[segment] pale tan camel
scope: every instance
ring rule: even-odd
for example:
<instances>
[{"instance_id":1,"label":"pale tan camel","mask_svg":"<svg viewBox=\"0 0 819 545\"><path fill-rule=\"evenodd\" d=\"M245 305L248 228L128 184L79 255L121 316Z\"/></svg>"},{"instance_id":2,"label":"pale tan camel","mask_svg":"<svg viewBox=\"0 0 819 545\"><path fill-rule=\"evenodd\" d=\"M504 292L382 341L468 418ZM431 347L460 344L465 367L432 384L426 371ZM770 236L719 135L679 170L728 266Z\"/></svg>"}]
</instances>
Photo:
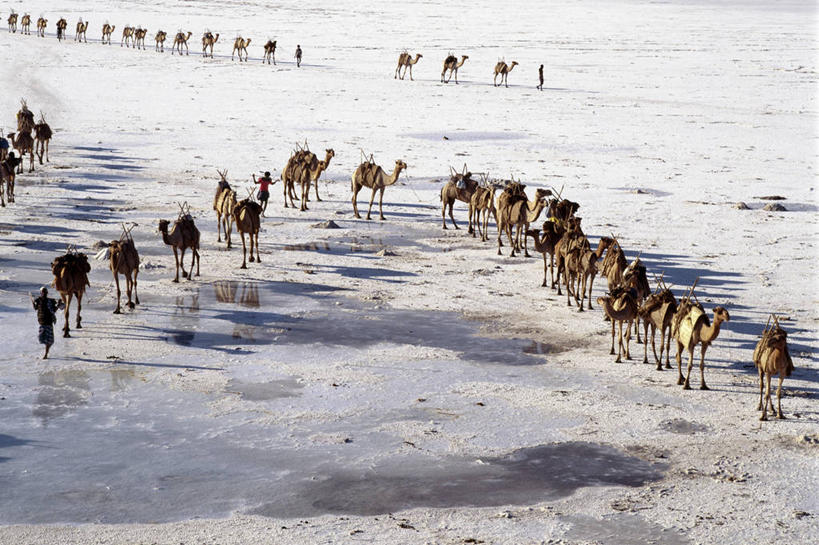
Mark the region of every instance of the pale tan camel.
<instances>
[{"instance_id":1,"label":"pale tan camel","mask_svg":"<svg viewBox=\"0 0 819 545\"><path fill-rule=\"evenodd\" d=\"M383 196L385 188L396 183L401 171L407 168L407 164L400 159L395 161L395 166L392 173L388 175L382 168L374 163L366 162L361 163L354 172L352 176L352 202L355 217L361 219L357 207L357 195L363 187L373 188L366 220L370 220L371 210L376 192L379 192L379 212L380 220L385 220L382 207L383 201Z\"/></svg>"},{"instance_id":2,"label":"pale tan camel","mask_svg":"<svg viewBox=\"0 0 819 545\"><path fill-rule=\"evenodd\" d=\"M144 28L138 27L134 29L134 37L133 42L135 48L145 50L145 38L147 34L148 30Z\"/></svg>"},{"instance_id":3,"label":"pale tan camel","mask_svg":"<svg viewBox=\"0 0 819 545\"><path fill-rule=\"evenodd\" d=\"M457 74L458 76L458 70L465 62L469 57L464 54L459 62L455 56L449 55L444 62L441 77L441 82L445 83L449 82L454 73L455 83L458 84ZM448 70L450 72L449 77L445 78L445 74Z\"/></svg>"},{"instance_id":4,"label":"pale tan camel","mask_svg":"<svg viewBox=\"0 0 819 545\"><path fill-rule=\"evenodd\" d=\"M281 179L283 184L284 207L288 208L288 198L290 201L290 206L295 208L295 189L297 169L301 164L305 162L309 164L317 160L317 156L308 150L310 149L298 149L290 156L284 168L281 172Z\"/></svg>"},{"instance_id":5,"label":"pale tan camel","mask_svg":"<svg viewBox=\"0 0 819 545\"><path fill-rule=\"evenodd\" d=\"M5 201L7 198L9 203L15 202L14 192L17 164L22 161L12 154L0 161L0 206L5 207L6 205Z\"/></svg>"},{"instance_id":6,"label":"pale tan camel","mask_svg":"<svg viewBox=\"0 0 819 545\"><path fill-rule=\"evenodd\" d=\"M503 61L499 61L496 65L494 71L493 86L505 85L508 89L508 74L518 65L517 61L512 61L512 63L508 65ZM497 82L497 78L499 74L501 77L501 81L499 85Z\"/></svg>"},{"instance_id":7,"label":"pale tan camel","mask_svg":"<svg viewBox=\"0 0 819 545\"><path fill-rule=\"evenodd\" d=\"M76 24L75 35L75 41L87 43L86 31L87 31L89 23L87 21L83 22L81 18Z\"/></svg>"},{"instance_id":8,"label":"pale tan camel","mask_svg":"<svg viewBox=\"0 0 819 545\"><path fill-rule=\"evenodd\" d=\"M440 198L442 205L442 227L446 231L446 212L448 208L450 218L455 230L460 229L454 219L453 209L455 201L460 201L471 205L472 198L479 185L479 181L472 178L472 173L466 170L466 164L463 170L460 174L450 167L451 173L450 180L441 188ZM471 229L467 232L472 233Z\"/></svg>"},{"instance_id":9,"label":"pale tan camel","mask_svg":"<svg viewBox=\"0 0 819 545\"><path fill-rule=\"evenodd\" d=\"M262 209L260 204L250 199L243 199L236 204L233 211L233 216L236 227L242 238L243 248L243 262L241 268L246 270L247 254L247 248L245 240L245 234L248 234L250 242L250 262L254 262L253 250L256 249L256 254L255 261L260 263L258 235L260 227L260 220Z\"/></svg>"},{"instance_id":10,"label":"pale tan camel","mask_svg":"<svg viewBox=\"0 0 819 545\"><path fill-rule=\"evenodd\" d=\"M329 166L335 154L333 148L325 149L325 158L317 162L317 168L310 171L310 179L311 185L313 185L315 189L316 199L317 202L321 202L318 191L318 180L320 176ZM304 195L305 202L309 200L309 187L306 195Z\"/></svg>"},{"instance_id":11,"label":"pale tan camel","mask_svg":"<svg viewBox=\"0 0 819 545\"><path fill-rule=\"evenodd\" d=\"M31 16L28 14L24 14L21 20L21 34L30 35Z\"/></svg>"},{"instance_id":12,"label":"pale tan camel","mask_svg":"<svg viewBox=\"0 0 819 545\"><path fill-rule=\"evenodd\" d=\"M202 57L208 57L213 58L213 47L218 41L220 34L218 33L214 34L208 31L203 34L202 41ZM208 56L208 49L210 50L210 54Z\"/></svg>"},{"instance_id":13,"label":"pale tan camel","mask_svg":"<svg viewBox=\"0 0 819 545\"><path fill-rule=\"evenodd\" d=\"M418 52L413 60L409 52L404 51L399 55L397 67L395 71L394 79L399 78L403 80L409 70L410 79L413 81L412 70L412 66L416 64L424 56Z\"/></svg>"},{"instance_id":14,"label":"pale tan camel","mask_svg":"<svg viewBox=\"0 0 819 545\"><path fill-rule=\"evenodd\" d=\"M43 165L43 156L45 156L47 162L49 162L48 155L49 142L53 135L51 128L45 120L42 112L40 122L34 126L35 152L39 159L40 164Z\"/></svg>"},{"instance_id":15,"label":"pale tan camel","mask_svg":"<svg viewBox=\"0 0 819 545\"><path fill-rule=\"evenodd\" d=\"M714 308L713 324L710 324L708 318L700 305L695 305L683 300L678 309L672 327L672 334L677 341L678 385L682 384L685 389L690 389L689 378L693 366L694 350L697 345L701 343L701 359L700 363L701 379L701 390L709 390L704 380L704 356L709 346L719 335L721 324L730 320L730 316L727 310L720 306ZM684 348L689 354L689 361L685 378L684 379L681 370L681 355Z\"/></svg>"},{"instance_id":16,"label":"pale tan camel","mask_svg":"<svg viewBox=\"0 0 819 545\"><path fill-rule=\"evenodd\" d=\"M16 33L17 30L18 14L13 11L9 14L8 21L9 32Z\"/></svg>"},{"instance_id":17,"label":"pale tan camel","mask_svg":"<svg viewBox=\"0 0 819 545\"><path fill-rule=\"evenodd\" d=\"M87 273L91 270L86 254L70 252L65 255L55 258L52 264L52 272L54 276L53 285L60 294L65 306L64 314L65 320L63 337L70 337L69 320L70 305L73 297L77 297L76 329L82 329L81 318L82 299L85 289L89 285Z\"/></svg>"},{"instance_id":18,"label":"pale tan camel","mask_svg":"<svg viewBox=\"0 0 819 545\"><path fill-rule=\"evenodd\" d=\"M140 260L132 238L130 236L109 242L109 267L113 275L115 282L117 294L117 304L114 314L121 314L121 307L120 303L121 291L119 280L120 273L125 277L128 300L127 305L132 310L140 303L137 292L137 278Z\"/></svg>"},{"instance_id":19,"label":"pale tan camel","mask_svg":"<svg viewBox=\"0 0 819 545\"><path fill-rule=\"evenodd\" d=\"M7 135L12 147L18 152L18 156L21 160L19 164L17 173L23 173L23 159L27 153L30 159L30 167L28 172L34 172L34 140L30 133L26 132L20 133L18 131L16 139L14 132Z\"/></svg>"},{"instance_id":20,"label":"pale tan camel","mask_svg":"<svg viewBox=\"0 0 819 545\"><path fill-rule=\"evenodd\" d=\"M132 47L134 40L134 34L135 28L130 26L125 26L123 29L121 39L121 46Z\"/></svg>"},{"instance_id":21,"label":"pale tan camel","mask_svg":"<svg viewBox=\"0 0 819 545\"><path fill-rule=\"evenodd\" d=\"M233 212L237 202L236 192L231 189L226 179L227 171L221 171L217 170L221 178L220 183L221 191L216 195L213 207L217 216L217 242L221 242L221 234L224 230L226 244L228 249L232 248L231 236L233 216Z\"/></svg>"},{"instance_id":22,"label":"pale tan camel","mask_svg":"<svg viewBox=\"0 0 819 545\"><path fill-rule=\"evenodd\" d=\"M774 316L775 324L770 330L767 326L753 353L753 359L759 374L760 400L757 410L762 410L760 421L767 421L767 408L770 403L772 413L779 419L785 418L781 408L781 397L784 378L791 375L794 367L787 345L787 333L779 326L778 319ZM779 374L777 394L777 408L775 411L771 398L771 376ZM763 395L763 378L767 383L767 389Z\"/></svg>"},{"instance_id":23,"label":"pale tan camel","mask_svg":"<svg viewBox=\"0 0 819 545\"><path fill-rule=\"evenodd\" d=\"M65 31L67 27L68 23L64 18L60 18L56 24L58 41L65 39Z\"/></svg>"},{"instance_id":24,"label":"pale tan camel","mask_svg":"<svg viewBox=\"0 0 819 545\"><path fill-rule=\"evenodd\" d=\"M662 358L665 351L667 369L671 369L670 360L670 354L671 330L673 318L677 310L676 299L668 288L651 295L643 302L639 309L638 314L643 321L644 327L644 363L648 363L647 351L648 347L648 329L651 328L651 341L652 349L657 366L656 370L662 370ZM661 330L661 350L658 358L656 349L655 338L657 329Z\"/></svg>"},{"instance_id":25,"label":"pale tan camel","mask_svg":"<svg viewBox=\"0 0 819 545\"><path fill-rule=\"evenodd\" d=\"M191 280L193 275L193 270L194 262L196 265L196 276L199 276L199 252L200 232L196 227L192 218L188 215L184 215L175 221L170 233L168 232L169 220L159 220L159 230L162 234L162 239L165 244L171 246L173 249L176 267L176 275L173 282L179 283L179 270L181 265L182 271L182 276ZM192 258L190 274L184 269L184 253L189 247L192 251ZM178 251L182 253L180 259Z\"/></svg>"},{"instance_id":26,"label":"pale tan camel","mask_svg":"<svg viewBox=\"0 0 819 545\"><path fill-rule=\"evenodd\" d=\"M188 41L192 34L190 31L185 34L180 31L175 36L172 48L172 56L174 53L174 51L178 50L180 57L182 54L182 47L184 46L186 55L189 55Z\"/></svg>"},{"instance_id":27,"label":"pale tan camel","mask_svg":"<svg viewBox=\"0 0 819 545\"><path fill-rule=\"evenodd\" d=\"M547 205L547 197L550 193L549 190L537 189L534 200L529 202L525 197L511 200L498 198L497 212L498 234L498 255L503 255L501 250L502 244L501 238L502 233L506 233L511 249L510 257L515 257L515 251L521 248L521 235L525 230L525 226L536 220ZM512 234L513 227L517 230L514 240ZM524 254L529 257L528 251Z\"/></svg>"},{"instance_id":28,"label":"pale tan camel","mask_svg":"<svg viewBox=\"0 0 819 545\"><path fill-rule=\"evenodd\" d=\"M45 31L47 27L47 24L48 20L42 17L39 17L37 21L37 33L39 37L45 37Z\"/></svg>"},{"instance_id":29,"label":"pale tan camel","mask_svg":"<svg viewBox=\"0 0 819 545\"><path fill-rule=\"evenodd\" d=\"M626 359L630 359L629 345L632 322L638 311L638 307L636 301L627 291L618 297L610 296L598 297L597 301L611 321L611 330L612 344L610 354L614 355L615 321L619 326L619 333L618 350L616 363L620 363L623 349L625 343L625 355ZM628 323L624 344L623 335L623 321Z\"/></svg>"},{"instance_id":30,"label":"pale tan camel","mask_svg":"<svg viewBox=\"0 0 819 545\"><path fill-rule=\"evenodd\" d=\"M573 249L567 262L567 268L569 272L567 275L567 279L571 276L577 284L574 286L574 297L581 313L584 309L584 302L588 293L588 308L592 311L592 299L593 283L598 271L597 263L600 259L605 251L615 241L608 237L601 237L596 250L592 251L589 247L583 246L578 246ZM569 286L570 282L567 281L567 293L569 290ZM578 293L580 297L578 302Z\"/></svg>"},{"instance_id":31,"label":"pale tan camel","mask_svg":"<svg viewBox=\"0 0 819 545\"><path fill-rule=\"evenodd\" d=\"M101 44L106 44L111 45L111 37L115 29L115 25L111 25L107 22L102 25L102 31Z\"/></svg>"},{"instance_id":32,"label":"pale tan camel","mask_svg":"<svg viewBox=\"0 0 819 545\"><path fill-rule=\"evenodd\" d=\"M497 188L493 185L477 187L470 200L468 232L474 237L479 234L482 242L488 241L488 223L490 214L494 217L497 225L497 212L495 206L495 195Z\"/></svg>"},{"instance_id":33,"label":"pale tan camel","mask_svg":"<svg viewBox=\"0 0 819 545\"><path fill-rule=\"evenodd\" d=\"M242 52L244 52L244 61L247 62L248 56L247 46L251 43L251 39L245 39L240 36L235 39L231 59L234 60L234 54L238 53L238 58L240 63L243 59L242 58Z\"/></svg>"},{"instance_id":34,"label":"pale tan camel","mask_svg":"<svg viewBox=\"0 0 819 545\"><path fill-rule=\"evenodd\" d=\"M551 271L552 285L554 285L554 259L556 247L565 232L562 222L546 221L543 226L543 232L542 237L537 230L527 230L525 234L533 238L535 246L535 250L543 255L544 267L544 275L541 287L545 287L549 286L548 279L548 269L551 262Z\"/></svg>"},{"instance_id":35,"label":"pale tan camel","mask_svg":"<svg viewBox=\"0 0 819 545\"><path fill-rule=\"evenodd\" d=\"M275 57L275 53L277 45L277 40L268 40L264 46L264 55L262 61L263 64L266 60L269 65L272 58L273 65L276 65Z\"/></svg>"},{"instance_id":36,"label":"pale tan camel","mask_svg":"<svg viewBox=\"0 0 819 545\"><path fill-rule=\"evenodd\" d=\"M155 36L155 51L164 52L164 44L167 37L167 33L162 30L158 30Z\"/></svg>"}]
</instances>

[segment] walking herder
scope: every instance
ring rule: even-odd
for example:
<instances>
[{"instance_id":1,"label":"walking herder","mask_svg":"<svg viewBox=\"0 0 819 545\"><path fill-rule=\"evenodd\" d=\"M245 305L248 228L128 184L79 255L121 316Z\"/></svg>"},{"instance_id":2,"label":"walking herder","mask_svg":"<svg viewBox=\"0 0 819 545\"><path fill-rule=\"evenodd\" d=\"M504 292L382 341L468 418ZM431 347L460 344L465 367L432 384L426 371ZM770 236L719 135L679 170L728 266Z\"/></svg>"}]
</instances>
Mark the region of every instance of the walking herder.
<instances>
[{"instance_id":1,"label":"walking herder","mask_svg":"<svg viewBox=\"0 0 819 545\"><path fill-rule=\"evenodd\" d=\"M45 345L45 351L43 359L47 359L50 347L54 344L54 338L53 325L56 321L56 310L64 308L64 304L62 300L59 301L48 297L48 291L46 287L40 288L40 296L35 299L29 294L32 301L33 307L37 313L39 328L38 339L40 343Z\"/></svg>"}]
</instances>

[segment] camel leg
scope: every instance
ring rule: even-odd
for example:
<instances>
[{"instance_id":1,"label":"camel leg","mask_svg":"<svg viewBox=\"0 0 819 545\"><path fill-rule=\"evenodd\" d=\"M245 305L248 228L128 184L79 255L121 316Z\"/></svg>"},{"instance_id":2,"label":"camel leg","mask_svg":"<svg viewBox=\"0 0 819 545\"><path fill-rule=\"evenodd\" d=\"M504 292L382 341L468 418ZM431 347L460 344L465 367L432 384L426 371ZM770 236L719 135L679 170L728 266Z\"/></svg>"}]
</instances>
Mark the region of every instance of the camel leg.
<instances>
[{"instance_id":1,"label":"camel leg","mask_svg":"<svg viewBox=\"0 0 819 545\"><path fill-rule=\"evenodd\" d=\"M247 268L246 263L246 255L247 251L245 239L245 233L244 231L240 229L239 231L241 235L243 247L243 262L240 268L242 269L246 269Z\"/></svg>"},{"instance_id":2,"label":"camel leg","mask_svg":"<svg viewBox=\"0 0 819 545\"><path fill-rule=\"evenodd\" d=\"M647 352L648 346L648 342L644 343L644 358L643 362L644 364L648 363ZM647 340L648 338L648 321L644 321L644 335ZM654 333L652 329L652 339ZM654 348L653 341L652 343L652 348ZM655 358L656 356L656 350L655 352Z\"/></svg>"},{"instance_id":3,"label":"camel leg","mask_svg":"<svg viewBox=\"0 0 819 545\"><path fill-rule=\"evenodd\" d=\"M182 276L189 279L189 273L185 270L184 265L184 255L188 247L184 246L183 246L180 251L180 258L179 262L182 270Z\"/></svg>"},{"instance_id":4,"label":"camel leg","mask_svg":"<svg viewBox=\"0 0 819 545\"><path fill-rule=\"evenodd\" d=\"M758 367L759 383L759 401L757 409L759 411L763 409L764 385L764 372L762 366Z\"/></svg>"},{"instance_id":5,"label":"camel leg","mask_svg":"<svg viewBox=\"0 0 819 545\"><path fill-rule=\"evenodd\" d=\"M564 275L567 299L567 306L571 308L571 298L570 279L571 275L569 274L568 267L567 263L567 269Z\"/></svg>"},{"instance_id":6,"label":"camel leg","mask_svg":"<svg viewBox=\"0 0 819 545\"><path fill-rule=\"evenodd\" d=\"M767 384L767 390L764 396L764 403L762 407L762 414L760 417L760 421L768 421L767 414L767 409L770 397L770 374L766 374L765 376Z\"/></svg>"},{"instance_id":7,"label":"camel leg","mask_svg":"<svg viewBox=\"0 0 819 545\"><path fill-rule=\"evenodd\" d=\"M221 214L217 212L217 242L221 242L221 238L222 222Z\"/></svg>"},{"instance_id":8,"label":"camel leg","mask_svg":"<svg viewBox=\"0 0 819 545\"><path fill-rule=\"evenodd\" d=\"M662 370L662 360L663 350L665 342L665 330L661 328L661 348L659 358L657 355L655 342L656 336L656 326L652 324L651 329L651 341L652 349L657 366L657 370ZM646 341L647 339L647 331L646 333Z\"/></svg>"},{"instance_id":9,"label":"camel leg","mask_svg":"<svg viewBox=\"0 0 819 545\"><path fill-rule=\"evenodd\" d=\"M475 211L470 201L468 212L468 234L472 234L473 238L476 236L475 230L473 226L473 215Z\"/></svg>"},{"instance_id":10,"label":"camel leg","mask_svg":"<svg viewBox=\"0 0 819 545\"><path fill-rule=\"evenodd\" d=\"M501 256L503 255L501 250L502 244L502 239L501 241L502 236L502 232L500 228L499 227L497 238L498 247L498 251L497 255Z\"/></svg>"},{"instance_id":11,"label":"camel leg","mask_svg":"<svg viewBox=\"0 0 819 545\"><path fill-rule=\"evenodd\" d=\"M596 272L595 274L590 275L588 289L588 308L589 310L593 310L592 305L592 298L593 284L595 277ZM584 286L584 290L585 292L585 288Z\"/></svg>"},{"instance_id":12,"label":"camel leg","mask_svg":"<svg viewBox=\"0 0 819 545\"><path fill-rule=\"evenodd\" d=\"M77 299L77 308L76 325L76 329L82 329L81 320L82 299L83 293L79 293L76 295Z\"/></svg>"},{"instance_id":13,"label":"camel leg","mask_svg":"<svg viewBox=\"0 0 819 545\"><path fill-rule=\"evenodd\" d=\"M34 172L34 149L33 147L29 150L30 156L30 166L29 173Z\"/></svg>"},{"instance_id":14,"label":"camel leg","mask_svg":"<svg viewBox=\"0 0 819 545\"><path fill-rule=\"evenodd\" d=\"M545 251L543 255L544 269L544 275L541 287L547 287L548 283L548 268L549 262L547 258L547 254Z\"/></svg>"},{"instance_id":15,"label":"camel leg","mask_svg":"<svg viewBox=\"0 0 819 545\"><path fill-rule=\"evenodd\" d=\"M117 299L117 304L114 314L120 314L121 312L120 300L121 292L119 280L118 278L119 276L118 272L114 272L114 278L116 287ZM126 279L127 282L127 276ZM130 295L129 298L130 301Z\"/></svg>"},{"instance_id":16,"label":"camel leg","mask_svg":"<svg viewBox=\"0 0 819 545\"><path fill-rule=\"evenodd\" d=\"M195 247L191 248L192 259L190 269L190 271L188 275L188 280L192 280L193 274L194 263L197 262L198 258L198 253ZM197 268L197 277L198 275L198 266Z\"/></svg>"},{"instance_id":17,"label":"camel leg","mask_svg":"<svg viewBox=\"0 0 819 545\"><path fill-rule=\"evenodd\" d=\"M180 266L179 259L177 249L174 245L173 250L175 259L176 275L173 281L174 283L178 283L179 281L179 264Z\"/></svg>"},{"instance_id":18,"label":"camel leg","mask_svg":"<svg viewBox=\"0 0 819 545\"><path fill-rule=\"evenodd\" d=\"M354 212L354 216L359 219L361 219L360 215L357 208L357 195L361 188L362 187L354 184L353 188L352 203Z\"/></svg>"},{"instance_id":19,"label":"camel leg","mask_svg":"<svg viewBox=\"0 0 819 545\"><path fill-rule=\"evenodd\" d=\"M676 361L678 365L678 380L677 385L683 385L684 379L681 369L682 353L683 347L682 343L677 340L676 342L677 346Z\"/></svg>"},{"instance_id":20,"label":"camel leg","mask_svg":"<svg viewBox=\"0 0 819 545\"><path fill-rule=\"evenodd\" d=\"M373 186L372 191L371 198L369 204L368 211L366 219L369 220L371 219L371 212L372 204L373 204L377 189Z\"/></svg>"},{"instance_id":21,"label":"camel leg","mask_svg":"<svg viewBox=\"0 0 819 545\"><path fill-rule=\"evenodd\" d=\"M612 318L611 323L611 337L612 341L611 342L611 346L610 355L614 355L614 350L615 330L615 322Z\"/></svg>"},{"instance_id":22,"label":"camel leg","mask_svg":"<svg viewBox=\"0 0 819 545\"><path fill-rule=\"evenodd\" d=\"M687 390L691 389L689 380L691 371L693 367L693 363L694 357L693 353L694 351L694 347L689 348L689 362L687 367L687 371L684 382L683 388Z\"/></svg>"},{"instance_id":23,"label":"camel leg","mask_svg":"<svg viewBox=\"0 0 819 545\"><path fill-rule=\"evenodd\" d=\"M195 256L196 260L196 269L197 267L196 276L199 277L200 275L200 255L198 249L198 240L197 242L197 246L195 246L192 250Z\"/></svg>"},{"instance_id":24,"label":"camel leg","mask_svg":"<svg viewBox=\"0 0 819 545\"><path fill-rule=\"evenodd\" d=\"M47 140L46 139L45 146L45 150L46 162L50 162L48 156L49 141Z\"/></svg>"},{"instance_id":25,"label":"camel leg","mask_svg":"<svg viewBox=\"0 0 819 545\"><path fill-rule=\"evenodd\" d=\"M442 217L442 226L445 231L447 229L446 224L446 210L447 202L442 198L442 213L441 211Z\"/></svg>"},{"instance_id":26,"label":"camel leg","mask_svg":"<svg viewBox=\"0 0 819 545\"><path fill-rule=\"evenodd\" d=\"M67 338L70 337L69 328L69 314L70 306L72 298L72 293L68 292L70 293L61 294L65 306L64 313L64 327L63 329L64 333L63 337Z\"/></svg>"},{"instance_id":27,"label":"camel leg","mask_svg":"<svg viewBox=\"0 0 819 545\"><path fill-rule=\"evenodd\" d=\"M782 371L780 371L778 383L777 396L777 419L785 419L781 409L781 398L782 386L784 378Z\"/></svg>"},{"instance_id":28,"label":"camel leg","mask_svg":"<svg viewBox=\"0 0 819 545\"><path fill-rule=\"evenodd\" d=\"M285 179L283 179L283 193L284 207L288 209L288 204L287 200L288 196L288 181L285 177Z\"/></svg>"},{"instance_id":29,"label":"camel leg","mask_svg":"<svg viewBox=\"0 0 819 545\"><path fill-rule=\"evenodd\" d=\"M410 65L409 68L409 74L411 81L414 81L412 73L412 65Z\"/></svg>"},{"instance_id":30,"label":"camel leg","mask_svg":"<svg viewBox=\"0 0 819 545\"><path fill-rule=\"evenodd\" d=\"M385 187L381 187L379 195L379 210L380 220L385 220L385 218L383 214L382 203L383 205L383 196L385 189Z\"/></svg>"},{"instance_id":31,"label":"camel leg","mask_svg":"<svg viewBox=\"0 0 819 545\"><path fill-rule=\"evenodd\" d=\"M254 237L252 229L250 230L248 238L249 238L250 252L250 258L249 260L252 264L255 260L254 253Z\"/></svg>"},{"instance_id":32,"label":"camel leg","mask_svg":"<svg viewBox=\"0 0 819 545\"><path fill-rule=\"evenodd\" d=\"M131 306L132 310L136 305L140 304L137 291L137 284L138 268L133 269L133 283L132 281L133 286L134 302L134 306Z\"/></svg>"},{"instance_id":33,"label":"camel leg","mask_svg":"<svg viewBox=\"0 0 819 545\"><path fill-rule=\"evenodd\" d=\"M448 206L449 210L449 215L451 219L453 225L456 230L460 229L455 221L453 213L454 204L455 200L453 198L453 200L449 202Z\"/></svg>"},{"instance_id":34,"label":"camel leg","mask_svg":"<svg viewBox=\"0 0 819 545\"><path fill-rule=\"evenodd\" d=\"M320 199L318 189L318 179L316 179L315 182L315 187L316 201L321 203L322 199ZM308 195L309 193L309 187L308 189Z\"/></svg>"},{"instance_id":35,"label":"camel leg","mask_svg":"<svg viewBox=\"0 0 819 545\"><path fill-rule=\"evenodd\" d=\"M261 262L259 252L259 251L258 230L255 235L256 260L258 264L259 263Z\"/></svg>"},{"instance_id":36,"label":"camel leg","mask_svg":"<svg viewBox=\"0 0 819 545\"><path fill-rule=\"evenodd\" d=\"M630 322L626 326L625 345L625 356L627 360L631 360L630 353L630 343L632 323Z\"/></svg>"},{"instance_id":37,"label":"camel leg","mask_svg":"<svg viewBox=\"0 0 819 545\"><path fill-rule=\"evenodd\" d=\"M709 390L705 382L704 377L704 368L705 366L704 361L704 357L707 349L707 345L703 343L701 350L701 360L700 365L701 379L701 383L700 390Z\"/></svg>"},{"instance_id":38,"label":"camel leg","mask_svg":"<svg viewBox=\"0 0 819 545\"><path fill-rule=\"evenodd\" d=\"M668 328L664 328L663 331L666 336L666 348L665 352L666 360L665 369L672 369L670 362L670 353L671 337L672 337L671 333L670 326ZM661 357L662 359L662 352Z\"/></svg>"},{"instance_id":39,"label":"camel leg","mask_svg":"<svg viewBox=\"0 0 819 545\"><path fill-rule=\"evenodd\" d=\"M621 363L622 361L621 356L623 343L622 336L623 338L622 327L623 322L618 320L619 325L618 348L616 363Z\"/></svg>"},{"instance_id":40,"label":"camel leg","mask_svg":"<svg viewBox=\"0 0 819 545\"><path fill-rule=\"evenodd\" d=\"M224 227L227 244L227 248L230 249L232 246L231 233L232 235L232 220L229 214L225 220L225 225ZM266 207L267 202L265 202Z\"/></svg>"}]
</instances>

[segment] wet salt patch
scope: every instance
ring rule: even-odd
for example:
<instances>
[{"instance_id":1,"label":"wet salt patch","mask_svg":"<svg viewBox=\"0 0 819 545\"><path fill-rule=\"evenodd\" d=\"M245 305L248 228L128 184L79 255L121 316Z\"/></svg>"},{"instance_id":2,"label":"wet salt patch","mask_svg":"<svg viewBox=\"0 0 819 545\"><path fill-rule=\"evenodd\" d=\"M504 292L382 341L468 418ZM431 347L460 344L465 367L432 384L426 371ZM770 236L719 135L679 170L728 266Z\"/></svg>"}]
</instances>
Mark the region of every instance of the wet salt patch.
<instances>
[{"instance_id":1,"label":"wet salt patch","mask_svg":"<svg viewBox=\"0 0 819 545\"><path fill-rule=\"evenodd\" d=\"M692 422L679 418L662 421L659 425L660 429L676 434L691 435L698 433L705 432L709 430L708 426Z\"/></svg>"},{"instance_id":2,"label":"wet salt patch","mask_svg":"<svg viewBox=\"0 0 819 545\"><path fill-rule=\"evenodd\" d=\"M301 392L297 391L305 386L299 383L296 379L288 379L276 380L259 383L244 382L236 379L231 379L228 384L225 390L228 393L234 393L240 395L243 400L250 401L267 401L278 399L301 396Z\"/></svg>"},{"instance_id":3,"label":"wet salt patch","mask_svg":"<svg viewBox=\"0 0 819 545\"><path fill-rule=\"evenodd\" d=\"M409 133L405 136L418 139L439 141L445 139L451 141L486 141L509 140L517 140L529 138L525 133L516 132L466 131L442 131L440 132L429 132Z\"/></svg>"},{"instance_id":4,"label":"wet salt patch","mask_svg":"<svg viewBox=\"0 0 819 545\"><path fill-rule=\"evenodd\" d=\"M571 525L563 536L564 539L588 541L608 545L643 545L655 543L661 543L665 545L685 545L692 543L680 532L674 529L666 528L637 516L632 515L618 514L599 519L578 515L560 517L560 520Z\"/></svg>"}]
</instances>

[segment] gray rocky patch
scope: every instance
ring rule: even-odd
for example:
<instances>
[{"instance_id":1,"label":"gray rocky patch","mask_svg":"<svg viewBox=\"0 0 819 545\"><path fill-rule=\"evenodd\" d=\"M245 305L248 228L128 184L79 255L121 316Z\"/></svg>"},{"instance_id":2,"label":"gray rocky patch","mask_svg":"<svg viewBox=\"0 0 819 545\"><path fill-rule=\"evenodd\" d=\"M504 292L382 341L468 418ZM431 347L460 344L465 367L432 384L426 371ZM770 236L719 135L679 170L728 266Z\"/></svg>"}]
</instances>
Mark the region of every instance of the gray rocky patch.
<instances>
[{"instance_id":1,"label":"gray rocky patch","mask_svg":"<svg viewBox=\"0 0 819 545\"><path fill-rule=\"evenodd\" d=\"M766 205L765 205L763 209L763 210L767 211L782 212L784 212L788 210L782 205L778 203L770 203Z\"/></svg>"},{"instance_id":2,"label":"gray rocky patch","mask_svg":"<svg viewBox=\"0 0 819 545\"><path fill-rule=\"evenodd\" d=\"M311 228L324 229L340 229L341 227L332 220L328 220L326 221L311 225Z\"/></svg>"}]
</instances>

